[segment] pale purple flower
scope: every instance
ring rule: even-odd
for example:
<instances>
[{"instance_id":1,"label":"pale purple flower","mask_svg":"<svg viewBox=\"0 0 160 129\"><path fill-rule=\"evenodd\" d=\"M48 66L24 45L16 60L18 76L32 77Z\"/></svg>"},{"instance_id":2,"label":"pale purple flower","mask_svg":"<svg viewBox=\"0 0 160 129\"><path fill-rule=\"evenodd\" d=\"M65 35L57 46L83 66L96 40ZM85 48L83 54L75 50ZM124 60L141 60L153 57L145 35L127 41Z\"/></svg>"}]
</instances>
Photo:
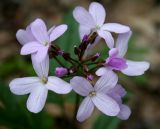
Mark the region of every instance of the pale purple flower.
<instances>
[{"instance_id":1,"label":"pale purple flower","mask_svg":"<svg viewBox=\"0 0 160 129\"><path fill-rule=\"evenodd\" d=\"M55 72L56 76L61 77L67 74L68 74L68 70L66 68L62 67L57 67L55 70Z\"/></svg>"},{"instance_id":2,"label":"pale purple flower","mask_svg":"<svg viewBox=\"0 0 160 129\"><path fill-rule=\"evenodd\" d=\"M80 25L79 30L80 34L80 38L83 39L84 35L89 34L93 32L97 32L99 37L103 38L107 44L109 48L113 48L114 42L114 40L110 32L120 33L124 33L129 31L131 29L127 26L116 23L106 23L104 24L106 16L106 13L104 7L100 4L96 2L92 2L89 7L89 11L88 11L84 8L79 6L74 9L73 14L73 15L75 19ZM98 41L98 38L97 39Z\"/></svg>"},{"instance_id":3,"label":"pale purple flower","mask_svg":"<svg viewBox=\"0 0 160 129\"><path fill-rule=\"evenodd\" d=\"M11 81L9 85L10 87L11 92L17 95L21 95L30 94L28 99L27 102L27 109L31 112L36 113L40 112L43 108L45 104L47 98L48 90L50 90L56 93L61 94L65 94L69 93L72 89L71 85L68 83L57 77L51 76L48 77L49 63L49 58L45 58L43 62L39 63L36 61L34 56L32 56L32 61L34 69L38 76L39 77L30 77L18 78Z\"/></svg>"},{"instance_id":4,"label":"pale purple flower","mask_svg":"<svg viewBox=\"0 0 160 129\"><path fill-rule=\"evenodd\" d=\"M125 90L121 85L117 84L115 87L106 93L108 95L111 97L119 104L120 110L119 115L118 113L117 117L123 120L127 120L129 117L131 113L131 110L130 109L127 105L123 104L122 103L122 98L126 95L126 91Z\"/></svg>"},{"instance_id":5,"label":"pale purple flower","mask_svg":"<svg viewBox=\"0 0 160 129\"><path fill-rule=\"evenodd\" d=\"M37 19L29 25L25 30L20 29L17 33L16 36L18 40L23 46L21 50L21 55L35 54L35 59L36 57L37 62L40 62L44 60L48 55L48 51L49 47L51 44L51 42L55 40L63 34L67 29L67 25L60 25L56 27L54 26L50 28L48 32L45 24L42 19Z\"/></svg>"},{"instance_id":6,"label":"pale purple flower","mask_svg":"<svg viewBox=\"0 0 160 129\"><path fill-rule=\"evenodd\" d=\"M109 56L106 60L104 67L100 68L96 71L96 75L101 76L104 74L106 74L108 71L115 70L121 71L123 73L130 76L138 76L144 74L144 72L148 69L149 69L150 64L148 62L144 61L132 61L124 58L125 53L126 54L128 47L128 41L132 33L131 31L123 34L121 34L119 35L117 40L116 47L117 48L112 48L109 52Z\"/></svg>"},{"instance_id":7,"label":"pale purple flower","mask_svg":"<svg viewBox=\"0 0 160 129\"><path fill-rule=\"evenodd\" d=\"M119 114L120 108L117 102L112 98L108 95L106 93L115 87L117 83L118 79L118 78L115 73L110 73L100 77L100 78L93 87L90 83L89 81L82 77L77 77L79 76L74 77L70 82L74 91L80 95L85 97L83 101L82 101L78 110L77 116L77 120L81 122L89 118L91 115L94 109L94 107L97 107L100 111L109 116L115 116Z\"/></svg>"}]
</instances>

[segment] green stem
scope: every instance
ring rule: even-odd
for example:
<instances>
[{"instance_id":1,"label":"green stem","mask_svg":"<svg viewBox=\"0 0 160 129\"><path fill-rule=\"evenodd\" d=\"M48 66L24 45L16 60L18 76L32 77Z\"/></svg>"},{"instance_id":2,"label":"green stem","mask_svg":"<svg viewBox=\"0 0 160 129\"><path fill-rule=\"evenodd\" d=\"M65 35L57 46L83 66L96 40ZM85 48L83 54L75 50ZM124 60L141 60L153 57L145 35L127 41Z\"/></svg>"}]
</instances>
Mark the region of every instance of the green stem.
<instances>
[{"instance_id":1,"label":"green stem","mask_svg":"<svg viewBox=\"0 0 160 129\"><path fill-rule=\"evenodd\" d=\"M74 112L73 121L73 125L75 125L76 119L76 117L78 109L80 102L80 97L77 93L76 95L75 107Z\"/></svg>"},{"instance_id":2,"label":"green stem","mask_svg":"<svg viewBox=\"0 0 160 129\"><path fill-rule=\"evenodd\" d=\"M57 63L63 67L65 67L59 59L55 56L54 58L57 62Z\"/></svg>"}]
</instances>

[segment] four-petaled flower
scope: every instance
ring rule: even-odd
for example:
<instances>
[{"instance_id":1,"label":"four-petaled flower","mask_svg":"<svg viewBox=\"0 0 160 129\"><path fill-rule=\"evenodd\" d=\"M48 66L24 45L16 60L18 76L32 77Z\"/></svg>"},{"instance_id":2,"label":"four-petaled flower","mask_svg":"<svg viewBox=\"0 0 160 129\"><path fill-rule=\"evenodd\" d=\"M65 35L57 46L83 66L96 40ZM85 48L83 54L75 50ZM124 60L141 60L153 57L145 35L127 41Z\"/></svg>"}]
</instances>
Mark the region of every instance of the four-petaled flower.
<instances>
[{"instance_id":1,"label":"four-petaled flower","mask_svg":"<svg viewBox=\"0 0 160 129\"><path fill-rule=\"evenodd\" d=\"M96 73L98 76L102 76L102 75L107 73L108 71L115 70L121 71L123 73L130 76L138 76L144 74L145 71L149 68L150 64L148 62L142 61L133 61L125 59L124 56L126 54L128 47L128 41L132 33L130 30L129 32L122 34L119 35L117 40L116 47L117 48L112 48L109 52L109 56L106 60L104 67L100 68L96 71Z\"/></svg>"},{"instance_id":2,"label":"four-petaled flower","mask_svg":"<svg viewBox=\"0 0 160 129\"><path fill-rule=\"evenodd\" d=\"M51 44L51 42L55 40L63 34L67 29L67 25L63 24L56 27L55 26L51 27L47 33L47 28L44 22L40 19L37 19L29 25L25 30L20 29L17 33L16 36L18 40L23 46L21 50L21 55L26 55L30 54L35 55L35 59L39 62L43 61L48 55L48 51L49 47Z\"/></svg>"},{"instance_id":3,"label":"four-petaled flower","mask_svg":"<svg viewBox=\"0 0 160 129\"><path fill-rule=\"evenodd\" d=\"M113 89L116 85L118 80L118 78L115 73L110 73L100 77L100 78L93 87L90 83L89 81L82 77L79 77L77 76L72 79L71 78L70 84L71 84L74 91L80 95L85 97L80 106L77 115L77 120L81 122L89 118L92 113L94 109L94 105L102 112L107 115L111 116L115 116L119 114L120 109L119 105L113 98L106 94L108 92Z\"/></svg>"},{"instance_id":4,"label":"four-petaled flower","mask_svg":"<svg viewBox=\"0 0 160 129\"><path fill-rule=\"evenodd\" d=\"M89 34L93 32L97 32L99 37L103 38L107 44L109 48L113 48L114 44L114 40L110 32L120 33L124 33L129 31L131 29L127 26L116 23L108 23L104 24L105 19L106 15L106 13L104 7L100 4L96 2L92 2L89 7L89 13L87 10L82 7L76 7L73 12L73 15L75 19L80 25L79 30L80 34L80 38L83 39L84 35Z\"/></svg>"},{"instance_id":5,"label":"four-petaled flower","mask_svg":"<svg viewBox=\"0 0 160 129\"><path fill-rule=\"evenodd\" d=\"M30 77L18 78L11 81L9 85L10 87L11 92L12 92L17 95L23 95L28 94L30 93L29 97L27 101L27 107L30 112L36 113L40 112L43 108L45 104L47 98L48 90L54 91L55 92L59 94L65 94L69 93L72 89L71 85L68 83L57 77L51 76L48 77L49 63L49 58L44 58L46 59L42 61L44 62L38 63L33 58L32 60L34 69L38 76L39 77Z\"/></svg>"}]
</instances>

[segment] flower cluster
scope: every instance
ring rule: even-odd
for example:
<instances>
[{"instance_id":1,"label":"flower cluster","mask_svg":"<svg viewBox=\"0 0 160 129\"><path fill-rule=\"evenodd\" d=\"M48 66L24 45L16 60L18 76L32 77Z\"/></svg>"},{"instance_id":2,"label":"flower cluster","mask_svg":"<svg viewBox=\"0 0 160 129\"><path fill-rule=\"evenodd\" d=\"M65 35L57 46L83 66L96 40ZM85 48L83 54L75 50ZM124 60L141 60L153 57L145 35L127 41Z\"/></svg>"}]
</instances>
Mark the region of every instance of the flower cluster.
<instances>
[{"instance_id":1,"label":"flower cluster","mask_svg":"<svg viewBox=\"0 0 160 129\"><path fill-rule=\"evenodd\" d=\"M81 103L78 110L77 115L77 120L81 122L85 120L90 117L95 107L103 113L109 116L116 116L123 120L127 120L131 113L130 109L127 105L123 104L122 99L126 94L125 90L118 82L118 77L116 72L120 71L125 74L129 76L135 76L142 75L149 67L149 63L144 61L133 61L125 59L124 55L126 54L128 47L128 41L132 33L129 27L127 26L116 23L104 23L106 15L104 7L100 4L96 2L92 2L89 7L89 11L88 11L82 7L76 7L73 11L73 15L75 19L79 24L79 32L81 41L80 45L73 48L75 54L78 58L72 58L72 55L62 50L53 42L62 35L67 29L67 25L63 24L64 25L55 26L51 27L48 31L45 24L42 19L37 19L27 26L26 30L20 29L16 35L17 39L22 46L21 51L21 55L31 55L32 64L35 71L38 77L30 77L18 78L11 81L9 85L11 90L14 94L21 95L30 94L27 103L27 109L32 112L36 113L40 112L43 108L45 104L47 98L48 90L52 91L59 94L67 94L73 89L76 93L84 98ZM105 42L109 49L108 53L109 57L106 59L102 59L100 53L92 54L88 54L88 51L91 51L94 46L97 45L100 39L104 39ZM49 70L49 60L53 59L58 62L60 66L55 69L55 76L48 76ZM64 61L68 62L72 65L68 67L64 64L58 58L59 56L63 57ZM115 44L112 34L114 31L118 36ZM68 77L71 78L70 82L64 81L63 79Z\"/></svg>"}]
</instances>

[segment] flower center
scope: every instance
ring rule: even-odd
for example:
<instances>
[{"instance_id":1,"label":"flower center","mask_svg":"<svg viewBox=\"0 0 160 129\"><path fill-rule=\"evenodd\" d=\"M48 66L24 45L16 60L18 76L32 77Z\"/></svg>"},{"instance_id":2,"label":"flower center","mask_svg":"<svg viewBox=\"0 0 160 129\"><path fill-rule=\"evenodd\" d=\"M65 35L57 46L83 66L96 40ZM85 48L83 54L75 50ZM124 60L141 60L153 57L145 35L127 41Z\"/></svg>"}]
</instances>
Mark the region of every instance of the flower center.
<instances>
[{"instance_id":1,"label":"flower center","mask_svg":"<svg viewBox=\"0 0 160 129\"><path fill-rule=\"evenodd\" d=\"M48 82L48 78L45 77L44 76L41 80L43 84L46 84Z\"/></svg>"},{"instance_id":2,"label":"flower center","mask_svg":"<svg viewBox=\"0 0 160 129\"><path fill-rule=\"evenodd\" d=\"M100 29L100 26L98 25L96 25L95 29L98 30Z\"/></svg>"},{"instance_id":3,"label":"flower center","mask_svg":"<svg viewBox=\"0 0 160 129\"><path fill-rule=\"evenodd\" d=\"M97 92L93 91L89 93L90 98L91 97L96 96L96 93Z\"/></svg>"},{"instance_id":4,"label":"flower center","mask_svg":"<svg viewBox=\"0 0 160 129\"><path fill-rule=\"evenodd\" d=\"M96 31L100 29L100 26L98 25L96 25L95 28L92 29L92 32L98 32Z\"/></svg>"},{"instance_id":5,"label":"flower center","mask_svg":"<svg viewBox=\"0 0 160 129\"><path fill-rule=\"evenodd\" d=\"M44 46L47 46L49 42L47 41L45 41L44 44Z\"/></svg>"}]
</instances>

